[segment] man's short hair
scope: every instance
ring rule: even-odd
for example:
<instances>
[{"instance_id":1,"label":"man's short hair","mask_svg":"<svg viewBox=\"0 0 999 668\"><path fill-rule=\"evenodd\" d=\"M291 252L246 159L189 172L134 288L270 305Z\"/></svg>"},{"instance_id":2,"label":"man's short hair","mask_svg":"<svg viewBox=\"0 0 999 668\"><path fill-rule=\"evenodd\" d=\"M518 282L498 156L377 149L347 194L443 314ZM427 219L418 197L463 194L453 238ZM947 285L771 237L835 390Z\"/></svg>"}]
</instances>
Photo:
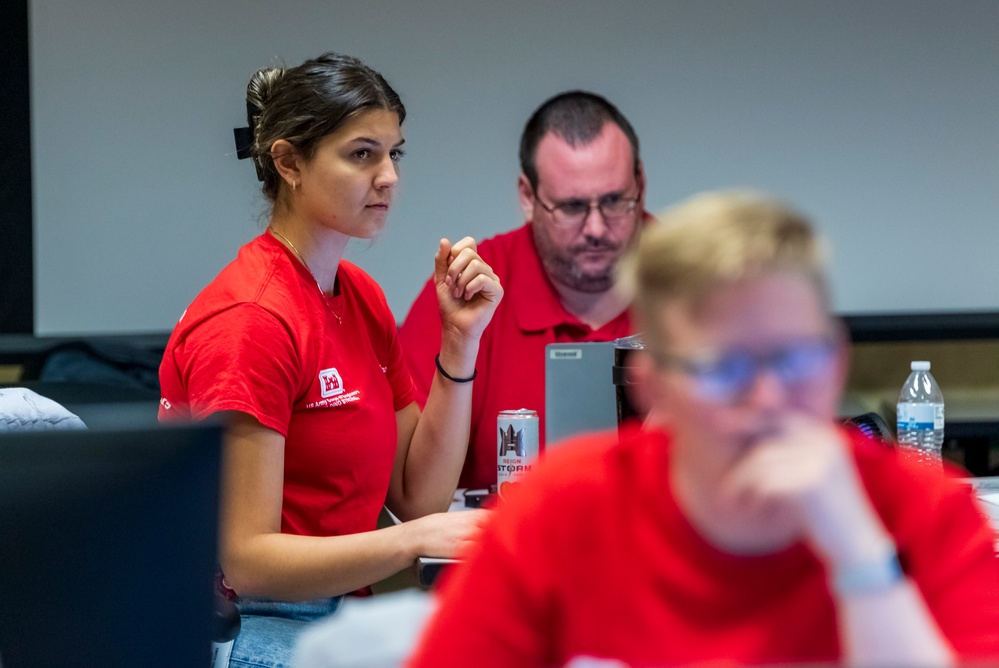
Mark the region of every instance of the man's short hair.
<instances>
[{"instance_id":1,"label":"man's short hair","mask_svg":"<svg viewBox=\"0 0 999 668\"><path fill-rule=\"evenodd\" d=\"M616 107L602 96L589 92L577 90L562 93L551 98L542 104L528 120L521 137L519 157L522 171L533 188L537 188L536 150L545 135L552 133L573 147L587 145L599 135L605 124L612 123L618 126L627 137L632 147L635 173L638 174L639 158L639 141L630 123Z\"/></svg>"},{"instance_id":2,"label":"man's short hair","mask_svg":"<svg viewBox=\"0 0 999 668\"><path fill-rule=\"evenodd\" d=\"M638 316L646 327L655 324L656 311L664 301L676 299L693 304L711 290L721 285L768 273L783 272L799 274L814 284L822 300L829 306L824 247L808 220L790 207L761 193L743 190L699 194L660 214L658 223L645 228L637 246L619 267L623 287L631 292Z\"/></svg>"}]
</instances>

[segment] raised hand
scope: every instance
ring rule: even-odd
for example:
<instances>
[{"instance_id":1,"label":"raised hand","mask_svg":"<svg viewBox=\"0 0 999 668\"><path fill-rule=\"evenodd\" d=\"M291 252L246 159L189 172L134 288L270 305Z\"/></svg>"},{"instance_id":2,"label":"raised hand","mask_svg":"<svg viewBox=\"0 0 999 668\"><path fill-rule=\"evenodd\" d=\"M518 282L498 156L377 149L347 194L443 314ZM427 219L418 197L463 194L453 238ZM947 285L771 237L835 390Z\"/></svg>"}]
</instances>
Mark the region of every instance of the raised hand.
<instances>
[{"instance_id":1,"label":"raised hand","mask_svg":"<svg viewBox=\"0 0 999 668\"><path fill-rule=\"evenodd\" d=\"M439 248L435 258L435 270L434 275L444 335L470 340L478 340L490 320L504 293L498 278L489 266L477 254L475 241L470 237L466 237L452 245L447 239L441 239Z\"/></svg>"},{"instance_id":2,"label":"raised hand","mask_svg":"<svg viewBox=\"0 0 999 668\"><path fill-rule=\"evenodd\" d=\"M797 536L809 542L819 555L831 566L844 566L882 554L889 538L864 489L843 436L833 425L798 415L786 418L772 435L761 438L725 480L723 493L731 503L753 505L778 511L774 515L793 518Z\"/></svg>"}]
</instances>

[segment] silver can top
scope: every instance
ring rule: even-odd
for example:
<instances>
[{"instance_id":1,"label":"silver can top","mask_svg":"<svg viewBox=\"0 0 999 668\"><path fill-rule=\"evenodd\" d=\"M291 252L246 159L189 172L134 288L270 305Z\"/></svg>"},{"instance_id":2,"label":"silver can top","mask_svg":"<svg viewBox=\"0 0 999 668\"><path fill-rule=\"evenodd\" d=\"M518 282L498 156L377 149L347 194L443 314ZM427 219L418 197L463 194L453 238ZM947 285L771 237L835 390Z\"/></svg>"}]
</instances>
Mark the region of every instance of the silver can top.
<instances>
[{"instance_id":1,"label":"silver can top","mask_svg":"<svg viewBox=\"0 0 999 668\"><path fill-rule=\"evenodd\" d=\"M522 418L527 417L537 416L537 412L530 409L523 408L519 409L503 410L499 412L499 416L516 417Z\"/></svg>"}]
</instances>

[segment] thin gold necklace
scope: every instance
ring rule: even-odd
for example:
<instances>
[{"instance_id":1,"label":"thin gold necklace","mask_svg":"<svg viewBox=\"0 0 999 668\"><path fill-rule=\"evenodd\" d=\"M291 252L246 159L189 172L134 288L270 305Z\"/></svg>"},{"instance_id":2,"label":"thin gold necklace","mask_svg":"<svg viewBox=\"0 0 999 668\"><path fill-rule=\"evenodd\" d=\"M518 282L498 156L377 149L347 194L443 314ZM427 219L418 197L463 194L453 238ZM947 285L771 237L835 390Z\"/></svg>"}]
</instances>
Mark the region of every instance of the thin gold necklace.
<instances>
[{"instance_id":1,"label":"thin gold necklace","mask_svg":"<svg viewBox=\"0 0 999 668\"><path fill-rule=\"evenodd\" d=\"M330 305L327 297L314 273L309 266L304 257L291 241L286 237L277 231L271 226L268 227L269 231L276 236L285 242L295 254L310 274L315 282L320 293L323 302L328 310L336 319L338 324L342 324L341 316L334 311Z\"/></svg>"}]
</instances>

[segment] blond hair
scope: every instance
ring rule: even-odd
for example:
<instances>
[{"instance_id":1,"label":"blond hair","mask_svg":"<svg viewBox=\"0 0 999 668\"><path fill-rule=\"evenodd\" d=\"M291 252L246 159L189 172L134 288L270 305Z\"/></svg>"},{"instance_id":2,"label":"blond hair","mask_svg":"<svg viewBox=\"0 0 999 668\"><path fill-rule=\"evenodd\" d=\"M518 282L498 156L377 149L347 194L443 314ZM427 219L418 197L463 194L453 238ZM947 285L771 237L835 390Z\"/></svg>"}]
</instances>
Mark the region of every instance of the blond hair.
<instances>
[{"instance_id":1,"label":"blond hair","mask_svg":"<svg viewBox=\"0 0 999 668\"><path fill-rule=\"evenodd\" d=\"M639 320L648 325L654 322L655 310L664 300L679 299L694 304L711 289L763 274L779 272L797 273L814 283L822 301L828 306L824 247L808 220L786 205L761 193L743 190L700 193L660 214L658 223L646 227L636 247L620 266L621 286L630 292Z\"/></svg>"}]
</instances>

